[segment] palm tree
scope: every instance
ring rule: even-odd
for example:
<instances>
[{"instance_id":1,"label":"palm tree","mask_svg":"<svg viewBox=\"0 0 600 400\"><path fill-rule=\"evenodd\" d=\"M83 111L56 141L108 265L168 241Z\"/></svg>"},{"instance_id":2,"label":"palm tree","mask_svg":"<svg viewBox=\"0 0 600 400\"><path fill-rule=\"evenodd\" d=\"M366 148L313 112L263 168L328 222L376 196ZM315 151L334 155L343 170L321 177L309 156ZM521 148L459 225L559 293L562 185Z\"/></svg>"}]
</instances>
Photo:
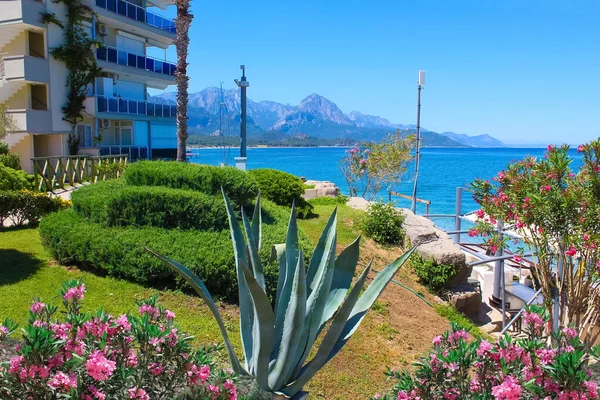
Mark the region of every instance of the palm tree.
<instances>
[{"instance_id":1,"label":"palm tree","mask_svg":"<svg viewBox=\"0 0 600 400\"><path fill-rule=\"evenodd\" d=\"M187 74L187 61L189 42L189 30L193 17L190 11L190 0L175 0L177 11L177 16L175 20L176 32L176 36L175 43L177 55L177 67L175 76L177 87L177 112L176 116L177 126L177 161L186 161L186 144L188 136L187 127L187 122L188 118L187 113L188 95L189 77Z\"/></svg>"}]
</instances>

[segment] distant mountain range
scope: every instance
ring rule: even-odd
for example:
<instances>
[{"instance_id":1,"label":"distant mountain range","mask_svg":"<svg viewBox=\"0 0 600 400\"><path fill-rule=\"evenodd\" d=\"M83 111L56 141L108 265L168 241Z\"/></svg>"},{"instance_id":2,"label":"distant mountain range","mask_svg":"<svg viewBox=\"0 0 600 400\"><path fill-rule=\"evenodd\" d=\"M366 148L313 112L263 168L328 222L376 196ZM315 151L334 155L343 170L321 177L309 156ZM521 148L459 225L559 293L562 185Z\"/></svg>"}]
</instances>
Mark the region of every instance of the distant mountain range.
<instances>
[{"instance_id":1,"label":"distant mountain range","mask_svg":"<svg viewBox=\"0 0 600 400\"><path fill-rule=\"evenodd\" d=\"M394 124L382 117L363 114L357 111L346 114L333 102L317 94L311 94L296 106L269 101L247 101L248 112L247 127L249 137L261 138L265 137L292 138L307 137L319 139L335 139L377 141L398 129L404 132L414 132L415 125ZM188 113L188 123L190 134L219 136L224 135L236 135L239 130L240 116L240 93L238 89L222 90L213 86L196 93L189 94ZM421 134L423 146L452 147L504 147L501 141L487 135L471 136L450 132L438 133L422 129ZM176 93L166 93L152 97L153 101L164 103L174 103L176 98Z\"/></svg>"}]
</instances>

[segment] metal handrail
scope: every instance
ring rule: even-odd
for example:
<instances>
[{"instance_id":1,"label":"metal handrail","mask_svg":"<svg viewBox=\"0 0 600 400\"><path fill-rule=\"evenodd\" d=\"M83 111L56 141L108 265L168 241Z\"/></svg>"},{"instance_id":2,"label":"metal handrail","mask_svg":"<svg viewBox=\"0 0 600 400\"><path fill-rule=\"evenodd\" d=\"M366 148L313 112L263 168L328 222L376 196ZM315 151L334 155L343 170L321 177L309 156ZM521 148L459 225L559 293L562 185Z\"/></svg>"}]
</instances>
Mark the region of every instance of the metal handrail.
<instances>
[{"instance_id":1,"label":"metal handrail","mask_svg":"<svg viewBox=\"0 0 600 400\"><path fill-rule=\"evenodd\" d=\"M396 196L407 200L413 200L413 197L392 191L390 190L388 193L388 199L390 203L392 199L392 196ZM426 200L418 198L415 198L415 201L426 205L426 214L429 214L429 207L432 203L431 200Z\"/></svg>"},{"instance_id":2,"label":"metal handrail","mask_svg":"<svg viewBox=\"0 0 600 400\"><path fill-rule=\"evenodd\" d=\"M504 334L520 317L525 310L527 306L531 305L536 298L541 294L542 291L541 287L534 295L517 314L510 320L502 330L499 334Z\"/></svg>"},{"instance_id":3,"label":"metal handrail","mask_svg":"<svg viewBox=\"0 0 600 400\"><path fill-rule=\"evenodd\" d=\"M5 69L4 58L9 54L7 53L0 53L0 80L4 78L5 74Z\"/></svg>"},{"instance_id":4,"label":"metal handrail","mask_svg":"<svg viewBox=\"0 0 600 400\"><path fill-rule=\"evenodd\" d=\"M121 114L154 116L171 118L175 118L177 109L176 105L151 102L145 100L127 99L116 97L109 97L100 95L96 95L96 112L102 112L117 113ZM102 108L100 105L102 101Z\"/></svg>"},{"instance_id":5,"label":"metal handrail","mask_svg":"<svg viewBox=\"0 0 600 400\"><path fill-rule=\"evenodd\" d=\"M102 44L96 51L96 58L99 60L120 65L124 65L157 73L170 76L175 76L176 63L154 57L117 48L113 46ZM120 57L120 55L124 55L124 57Z\"/></svg>"},{"instance_id":6,"label":"metal handrail","mask_svg":"<svg viewBox=\"0 0 600 400\"><path fill-rule=\"evenodd\" d=\"M176 33L175 23L173 19L169 18L148 10L129 1L121 0L96 0L95 2L96 6L144 23L159 29L172 33Z\"/></svg>"}]
</instances>

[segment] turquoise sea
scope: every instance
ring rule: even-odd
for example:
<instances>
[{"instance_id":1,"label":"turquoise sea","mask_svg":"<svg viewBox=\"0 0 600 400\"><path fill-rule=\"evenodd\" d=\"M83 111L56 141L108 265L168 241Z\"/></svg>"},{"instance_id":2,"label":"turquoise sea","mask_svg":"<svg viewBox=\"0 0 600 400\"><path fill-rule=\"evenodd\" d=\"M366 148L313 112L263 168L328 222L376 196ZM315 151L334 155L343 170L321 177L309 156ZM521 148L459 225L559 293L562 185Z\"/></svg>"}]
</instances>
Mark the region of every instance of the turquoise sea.
<instances>
[{"instance_id":1,"label":"turquoise sea","mask_svg":"<svg viewBox=\"0 0 600 400\"><path fill-rule=\"evenodd\" d=\"M453 214L455 209L455 199L456 187L468 187L470 182L477 178L489 179L513 161L521 159L529 155L543 158L546 148L532 148L528 149L514 148L485 149L481 148L423 148L418 186L418 197L432 201L430 214ZM337 164L344 154L345 148L248 148L248 169L261 168L274 168L311 179L332 181L338 185L343 193L348 194L348 188ZM214 149L193 149L199 156L190 160L195 163L218 165L226 159L229 165L234 165L234 157L240 154L236 147L229 150ZM411 196L413 186L414 166L410 166L404 180L394 191ZM476 204L467 192L463 196L463 212L476 209ZM396 198L398 205L404 207L410 207L409 201ZM575 159L574 168L579 164L580 156L572 149L572 155ZM425 209L424 205L419 204L418 213L424 214ZM382 192L381 196L387 198L387 193ZM448 224L440 221L438 223L443 226Z\"/></svg>"}]
</instances>

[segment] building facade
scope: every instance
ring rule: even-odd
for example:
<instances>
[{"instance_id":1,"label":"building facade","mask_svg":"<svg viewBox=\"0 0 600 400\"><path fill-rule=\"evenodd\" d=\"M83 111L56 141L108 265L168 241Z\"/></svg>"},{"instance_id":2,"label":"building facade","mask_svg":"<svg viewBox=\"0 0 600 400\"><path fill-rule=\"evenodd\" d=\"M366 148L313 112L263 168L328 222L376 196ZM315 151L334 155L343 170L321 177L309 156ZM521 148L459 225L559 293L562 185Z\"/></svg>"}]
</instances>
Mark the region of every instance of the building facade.
<instances>
[{"instance_id":1,"label":"building facade","mask_svg":"<svg viewBox=\"0 0 600 400\"><path fill-rule=\"evenodd\" d=\"M74 128L80 143L79 154L97 155L128 154L130 159L173 158L176 152L175 106L149 101L148 89L164 90L175 83L175 63L147 55L150 48L165 50L174 43L175 26L173 21L151 11L150 7L167 8L173 1L166 0L81 0L95 12L91 22L83 23L90 36L102 44L95 52L98 66L103 70L88 89L83 120ZM69 156L68 141L72 126L63 120L62 108L66 102L68 89L66 85L68 72L66 66L52 57L50 51L64 43L64 30L53 23L42 24L42 13L54 13L60 22L66 19L66 6L47 0L0 0L0 104L4 105L16 126L16 130L5 138L11 150L22 155L22 169L32 172L31 157Z\"/></svg>"}]
</instances>

